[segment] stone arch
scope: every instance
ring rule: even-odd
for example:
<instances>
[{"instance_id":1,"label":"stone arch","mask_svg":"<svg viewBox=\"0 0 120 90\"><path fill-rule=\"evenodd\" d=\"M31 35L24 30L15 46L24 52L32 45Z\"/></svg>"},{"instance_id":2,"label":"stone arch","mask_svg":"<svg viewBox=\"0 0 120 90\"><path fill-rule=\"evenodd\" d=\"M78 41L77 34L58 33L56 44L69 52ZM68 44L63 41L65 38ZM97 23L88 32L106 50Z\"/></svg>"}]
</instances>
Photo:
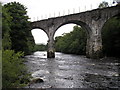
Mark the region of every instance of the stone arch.
<instances>
[{"instance_id":1,"label":"stone arch","mask_svg":"<svg viewBox=\"0 0 120 90\"><path fill-rule=\"evenodd\" d=\"M46 34L49 39L48 35L48 32L42 28L40 27L32 27L31 30L34 29L38 29L43 30Z\"/></svg>"},{"instance_id":2,"label":"stone arch","mask_svg":"<svg viewBox=\"0 0 120 90\"><path fill-rule=\"evenodd\" d=\"M103 32L104 32L104 28L111 19L113 19L113 18L118 16L120 17L120 12L119 13L114 14L105 20L105 23L103 25L101 29L101 38L102 38L103 54L104 54L104 56L108 55L108 53L106 53L106 49L105 49L105 46L104 46L107 40L103 39L103 35L104 33ZM111 49L107 49L107 50L112 50L111 52L114 52L115 53L114 51L115 49L113 50L112 48ZM110 31L110 33L112 33L110 30L107 31L108 32ZM116 37L116 35L114 35L114 34L112 35L114 37L115 36ZM111 42L111 43L114 43L114 42ZM110 27L109 25L108 27ZM114 41L116 40L114 39ZM115 29L115 26L114 26ZM110 37L109 37L110 40ZM108 41L110 41L108 40ZM114 45L114 44L113 44ZM111 45L110 45L111 46ZM113 47L113 46L112 46ZM107 51L108 52L108 51ZM110 51L109 51L110 52ZM110 53L109 54L110 54Z\"/></svg>"},{"instance_id":3,"label":"stone arch","mask_svg":"<svg viewBox=\"0 0 120 90\"><path fill-rule=\"evenodd\" d=\"M87 36L88 39L90 36L89 34L91 33L91 28L85 23L81 21L77 20L72 20L70 21L64 22L56 26L54 33L55 36L56 31L62 26L68 24L76 24L80 26L84 29L85 29Z\"/></svg>"},{"instance_id":4,"label":"stone arch","mask_svg":"<svg viewBox=\"0 0 120 90\"><path fill-rule=\"evenodd\" d=\"M86 55L87 55L89 51L88 52L89 48L89 44L92 31L90 27L88 27L90 26L85 23L81 21L77 20L69 20L71 21L64 22L58 25L57 26L55 29L54 34L55 36L55 33L58 29L59 28L64 25L74 23L72 24L76 24L82 27L86 32L87 37L86 46Z\"/></svg>"},{"instance_id":5,"label":"stone arch","mask_svg":"<svg viewBox=\"0 0 120 90\"><path fill-rule=\"evenodd\" d=\"M34 39L35 44L42 44L46 45L48 41L48 37L46 33L41 29L35 28L36 29L32 29L31 32Z\"/></svg>"},{"instance_id":6,"label":"stone arch","mask_svg":"<svg viewBox=\"0 0 120 90\"><path fill-rule=\"evenodd\" d=\"M120 16L120 6L118 5L118 6L114 6L113 9L110 10L106 15L104 15L105 16L102 24L101 31L108 20L109 21L112 18L116 16ZM117 7L115 8L115 7ZM109 8L108 9L109 9ZM117 9L116 9L117 8Z\"/></svg>"},{"instance_id":7,"label":"stone arch","mask_svg":"<svg viewBox=\"0 0 120 90\"><path fill-rule=\"evenodd\" d=\"M102 26L101 30L102 30L106 23L111 19L117 16L120 16L120 12L117 14L113 15L105 20L105 21Z\"/></svg>"},{"instance_id":8,"label":"stone arch","mask_svg":"<svg viewBox=\"0 0 120 90\"><path fill-rule=\"evenodd\" d=\"M119 11L115 13L113 12L111 15L104 19L104 23L102 23L102 26L100 30L101 34L102 35L102 32L103 28L109 20L117 16L120 16L120 9ZM102 37L102 36L101 36L101 37Z\"/></svg>"}]
</instances>

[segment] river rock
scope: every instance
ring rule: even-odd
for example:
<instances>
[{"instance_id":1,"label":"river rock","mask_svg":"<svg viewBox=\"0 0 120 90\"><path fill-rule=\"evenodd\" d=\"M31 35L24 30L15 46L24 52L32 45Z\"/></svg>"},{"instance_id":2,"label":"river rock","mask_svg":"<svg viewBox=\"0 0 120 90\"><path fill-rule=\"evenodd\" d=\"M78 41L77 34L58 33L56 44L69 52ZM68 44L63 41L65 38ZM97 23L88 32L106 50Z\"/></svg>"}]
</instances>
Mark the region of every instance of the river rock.
<instances>
[{"instance_id":1,"label":"river rock","mask_svg":"<svg viewBox=\"0 0 120 90\"><path fill-rule=\"evenodd\" d=\"M31 82L27 85L30 86L31 84L40 83L44 82L43 79L39 78L35 78L29 81Z\"/></svg>"}]
</instances>

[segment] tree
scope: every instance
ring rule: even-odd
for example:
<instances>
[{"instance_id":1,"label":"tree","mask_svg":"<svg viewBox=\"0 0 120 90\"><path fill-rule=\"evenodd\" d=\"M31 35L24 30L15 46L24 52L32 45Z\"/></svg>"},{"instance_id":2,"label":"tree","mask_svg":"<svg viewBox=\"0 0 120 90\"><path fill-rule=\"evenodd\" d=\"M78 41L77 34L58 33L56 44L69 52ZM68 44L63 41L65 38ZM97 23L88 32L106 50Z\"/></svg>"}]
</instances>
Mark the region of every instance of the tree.
<instances>
[{"instance_id":1,"label":"tree","mask_svg":"<svg viewBox=\"0 0 120 90\"><path fill-rule=\"evenodd\" d=\"M56 37L55 40L56 51L59 51L64 53L79 54L85 54L86 48L86 34L85 29L84 31L81 27L77 26L74 26L73 31L69 33L66 33L62 36Z\"/></svg>"},{"instance_id":2,"label":"tree","mask_svg":"<svg viewBox=\"0 0 120 90\"><path fill-rule=\"evenodd\" d=\"M102 1L104 2L100 3L99 8L102 8L109 7L108 2Z\"/></svg>"},{"instance_id":3,"label":"tree","mask_svg":"<svg viewBox=\"0 0 120 90\"><path fill-rule=\"evenodd\" d=\"M6 50L4 51L3 49L2 62L2 87L5 88L16 88L25 86L29 81L29 77L28 77L29 75L26 71L27 69L23 63L24 63L24 59L19 58L24 55L22 54L24 53L20 52L15 53L14 50Z\"/></svg>"},{"instance_id":4,"label":"tree","mask_svg":"<svg viewBox=\"0 0 120 90\"><path fill-rule=\"evenodd\" d=\"M41 45L35 45L34 47L34 51L43 51L47 50L47 46L43 44L39 44Z\"/></svg>"},{"instance_id":5,"label":"tree","mask_svg":"<svg viewBox=\"0 0 120 90\"><path fill-rule=\"evenodd\" d=\"M7 11L3 6L2 11L2 45L4 50L9 49L11 49L11 43L10 30L11 32L10 26L11 18L12 18L8 13Z\"/></svg>"},{"instance_id":6,"label":"tree","mask_svg":"<svg viewBox=\"0 0 120 90\"><path fill-rule=\"evenodd\" d=\"M1 17L2 13L2 5L0 1L0 51L2 48L1 49L2 45L2 37L1 39L2 35L2 15Z\"/></svg>"},{"instance_id":7,"label":"tree","mask_svg":"<svg viewBox=\"0 0 120 90\"><path fill-rule=\"evenodd\" d=\"M26 72L25 67L23 63L25 61L21 59L21 56L23 56L23 53L21 52L15 53L14 50L9 50L11 49L11 45L12 45L10 33L11 31L11 20L12 18L6 9L6 8L3 7L2 10L2 87L6 88L7 86L7 88L10 87L17 87L25 85L25 82L26 84L28 80L27 80L24 78L28 76L29 75L25 72L25 70Z\"/></svg>"},{"instance_id":8,"label":"tree","mask_svg":"<svg viewBox=\"0 0 120 90\"><path fill-rule=\"evenodd\" d=\"M30 31L28 31L29 23L27 20L27 18L25 19L26 16L22 15L23 12L20 9L21 5L20 7L19 3L13 2L15 3L10 3L4 6L3 5L2 12L2 33L2 42L3 46L2 51L2 87L5 88L13 88L22 86L26 85L29 81L28 76L29 76L27 72L26 68L24 64L24 59L20 58L24 55L23 52L17 52L20 51L24 51L25 53L29 51L28 43L28 40L30 43L31 34L30 36ZM24 49L21 49L17 50L17 47L19 47L23 48ZM27 47L21 47L23 45L21 44L25 44L26 46ZM25 42L25 43L17 44L20 42ZM19 46L16 47L15 49L15 44ZM25 50L24 48L28 48ZM11 10L14 9L15 11ZM16 8L19 7L18 9ZM15 15L17 16L14 16ZM18 38L19 37L21 38ZM14 50L11 50L12 49Z\"/></svg>"},{"instance_id":9,"label":"tree","mask_svg":"<svg viewBox=\"0 0 120 90\"><path fill-rule=\"evenodd\" d=\"M12 49L16 51L16 52L19 51L24 51L26 55L27 54L29 53L29 47L28 43L32 42L31 43L34 41L30 42L32 41L30 40L32 35L31 36L30 29L30 22L28 21L29 17L28 19L26 8L24 6L17 2L13 2L9 3L3 6L5 7L12 18L10 23L11 23L10 29L11 29L10 33L12 45Z\"/></svg>"}]
</instances>

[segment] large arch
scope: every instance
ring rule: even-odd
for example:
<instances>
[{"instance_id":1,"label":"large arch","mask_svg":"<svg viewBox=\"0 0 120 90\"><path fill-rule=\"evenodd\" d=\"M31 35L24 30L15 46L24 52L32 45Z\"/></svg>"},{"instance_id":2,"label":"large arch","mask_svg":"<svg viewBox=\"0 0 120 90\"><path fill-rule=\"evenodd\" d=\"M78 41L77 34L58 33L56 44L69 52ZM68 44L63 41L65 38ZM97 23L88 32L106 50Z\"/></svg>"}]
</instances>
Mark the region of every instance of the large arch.
<instances>
[{"instance_id":1,"label":"large arch","mask_svg":"<svg viewBox=\"0 0 120 90\"><path fill-rule=\"evenodd\" d=\"M86 33L87 33L87 37L89 37L89 35L91 32L91 28L85 23L81 21L77 20L71 20L69 21L64 22L61 24L57 25L57 26L55 29L54 34L55 36L55 32L62 26L68 24L76 24L80 26L84 29L85 29Z\"/></svg>"},{"instance_id":2,"label":"large arch","mask_svg":"<svg viewBox=\"0 0 120 90\"><path fill-rule=\"evenodd\" d=\"M114 33L115 31L112 31L113 28L117 27L118 25L114 26L115 23L112 22L112 20L115 20L116 18L120 18L120 12L117 14L112 15L111 17L108 18L108 19L106 19L105 23L103 25L102 29L101 29L101 35L102 35L103 54L104 54L104 56L112 56L112 53L115 54L120 52L114 52L115 51L115 48L113 49L114 46L115 45L115 42L114 41L117 41L114 39L113 41L111 38L115 38L118 35ZM113 26L113 28L111 28L108 30L106 29L106 26L108 29L109 27ZM107 46L107 49L106 48L105 44L107 45L106 43L109 43L109 46ZM109 37L109 40L108 41L105 40L105 38L107 39L107 37ZM105 33L109 33L107 37L105 37L106 34ZM119 48L117 48L117 51L120 51ZM112 25L108 23L112 23ZM110 37L111 34L113 35ZM116 55L117 57L119 57L119 55L118 56ZM111 42L109 40L111 40ZM111 43L113 44L111 45ZM113 55L114 57L115 55ZM102 31L105 30L105 31ZM113 46L111 47L111 46ZM106 51L106 50L108 50ZM109 25L108 24L109 24ZM111 30L110 30L111 29ZM107 30L107 31L106 31ZM120 35L119 35L120 36ZM104 39L104 40L103 40ZM109 43L110 42L110 43ZM116 42L117 43L117 42ZM111 54L111 55L110 54Z\"/></svg>"},{"instance_id":3,"label":"large arch","mask_svg":"<svg viewBox=\"0 0 120 90\"><path fill-rule=\"evenodd\" d=\"M92 36L90 36L92 32L91 27L90 29L89 25L86 24L86 23L79 20L69 20L71 21L67 21L62 23L58 25L57 26L55 29L54 34L55 36L56 31L62 26L68 24L75 24L81 26L85 31L87 36L86 47L86 55L89 57L88 53L89 54L90 43L89 45L90 41L90 37Z\"/></svg>"}]
</instances>

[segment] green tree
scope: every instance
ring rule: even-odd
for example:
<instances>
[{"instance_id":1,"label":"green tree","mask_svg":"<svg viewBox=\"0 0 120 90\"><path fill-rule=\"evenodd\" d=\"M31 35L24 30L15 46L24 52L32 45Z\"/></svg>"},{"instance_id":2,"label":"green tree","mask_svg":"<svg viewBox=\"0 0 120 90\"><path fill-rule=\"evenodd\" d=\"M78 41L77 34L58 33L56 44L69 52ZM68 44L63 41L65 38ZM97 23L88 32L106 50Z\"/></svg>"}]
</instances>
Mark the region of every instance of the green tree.
<instances>
[{"instance_id":1,"label":"green tree","mask_svg":"<svg viewBox=\"0 0 120 90\"><path fill-rule=\"evenodd\" d=\"M85 54L86 48L86 34L85 29L84 31L81 27L75 26L74 27L72 32L63 34L63 36L56 37L55 40L56 51L63 52L64 53L79 54Z\"/></svg>"},{"instance_id":2,"label":"green tree","mask_svg":"<svg viewBox=\"0 0 120 90\"><path fill-rule=\"evenodd\" d=\"M99 8L102 8L109 7L108 2L103 1L103 2L99 4Z\"/></svg>"},{"instance_id":3,"label":"green tree","mask_svg":"<svg viewBox=\"0 0 120 90\"><path fill-rule=\"evenodd\" d=\"M6 9L3 7L2 10L2 39L3 37L2 41L2 45L4 50L9 49L11 49L11 42L10 31L11 31L10 27L11 17L8 13Z\"/></svg>"},{"instance_id":4,"label":"green tree","mask_svg":"<svg viewBox=\"0 0 120 90\"><path fill-rule=\"evenodd\" d=\"M62 52L61 48L62 42L63 44L62 37L63 36L58 36L56 37L55 38L55 45L56 51L61 52Z\"/></svg>"},{"instance_id":5,"label":"green tree","mask_svg":"<svg viewBox=\"0 0 120 90\"><path fill-rule=\"evenodd\" d=\"M41 45L35 45L34 47L34 51L43 51L47 50L47 46L43 44L39 44Z\"/></svg>"},{"instance_id":6,"label":"green tree","mask_svg":"<svg viewBox=\"0 0 120 90\"><path fill-rule=\"evenodd\" d=\"M0 1L0 36L2 36L2 29L1 31L2 27L2 3Z\"/></svg>"},{"instance_id":7,"label":"green tree","mask_svg":"<svg viewBox=\"0 0 120 90\"><path fill-rule=\"evenodd\" d=\"M0 89L2 89L2 15L1 17L2 13L2 5L0 1Z\"/></svg>"},{"instance_id":8,"label":"green tree","mask_svg":"<svg viewBox=\"0 0 120 90\"><path fill-rule=\"evenodd\" d=\"M23 56L23 53L21 52L16 53L12 50L6 50L4 51L3 49L2 64L2 87L5 88L13 88L25 86L29 81L28 75L29 76L26 72L26 68L24 64L23 65L24 61L22 58L21 60L21 56Z\"/></svg>"},{"instance_id":9,"label":"green tree","mask_svg":"<svg viewBox=\"0 0 120 90\"><path fill-rule=\"evenodd\" d=\"M5 7L12 18L10 23L11 23L10 29L11 29L10 35L12 44L12 49L16 51L16 52L19 51L24 51L26 55L27 54L29 53L29 48L30 50L29 46L30 42L32 43L30 39L31 39L30 36L31 38L30 27L30 22L28 21L29 17L28 19L26 8L24 6L17 2L10 2L12 3L8 3L5 5L3 6Z\"/></svg>"},{"instance_id":10,"label":"green tree","mask_svg":"<svg viewBox=\"0 0 120 90\"><path fill-rule=\"evenodd\" d=\"M23 53L23 52L17 52L20 51L24 51L26 53L28 53L30 49L32 44L30 43L32 42L31 37L30 31L28 31L29 23L27 20L27 16L23 14L22 9L20 9L22 5L19 4L19 3L13 2L15 3L9 3L4 6L3 5L2 19L2 37L3 48L2 51L2 84L3 88L10 88L23 86L28 83L29 79L26 69L25 65L24 64L24 59L22 59ZM18 49L20 47L23 49ZM14 9L15 11L11 10ZM26 47L24 47L25 44ZM12 49L14 50L9 50ZM17 8L18 6L18 10ZM23 43L24 45L22 45ZM15 46L16 45L18 46Z\"/></svg>"}]
</instances>

